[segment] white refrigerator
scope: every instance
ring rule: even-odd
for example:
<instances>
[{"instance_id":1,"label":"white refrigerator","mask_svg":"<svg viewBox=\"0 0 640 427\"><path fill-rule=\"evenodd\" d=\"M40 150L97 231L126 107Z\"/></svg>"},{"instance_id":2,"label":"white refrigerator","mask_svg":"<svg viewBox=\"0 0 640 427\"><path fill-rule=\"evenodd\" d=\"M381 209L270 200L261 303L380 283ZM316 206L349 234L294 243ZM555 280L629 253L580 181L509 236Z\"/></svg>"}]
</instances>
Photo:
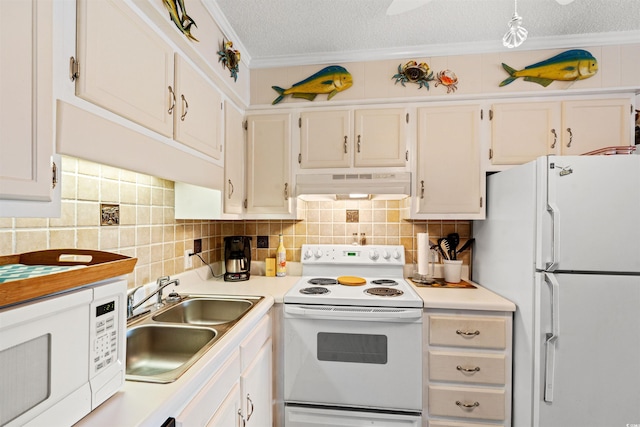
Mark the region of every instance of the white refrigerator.
<instances>
[{"instance_id":1,"label":"white refrigerator","mask_svg":"<svg viewBox=\"0 0 640 427\"><path fill-rule=\"evenodd\" d=\"M637 225L640 215L640 156L618 155L614 156L550 156L491 175L487 180L487 219L473 222L474 247L472 265L472 277L474 281L513 301L518 306L514 318L513 409L513 427L599 427L640 425L640 229Z\"/></svg>"}]
</instances>

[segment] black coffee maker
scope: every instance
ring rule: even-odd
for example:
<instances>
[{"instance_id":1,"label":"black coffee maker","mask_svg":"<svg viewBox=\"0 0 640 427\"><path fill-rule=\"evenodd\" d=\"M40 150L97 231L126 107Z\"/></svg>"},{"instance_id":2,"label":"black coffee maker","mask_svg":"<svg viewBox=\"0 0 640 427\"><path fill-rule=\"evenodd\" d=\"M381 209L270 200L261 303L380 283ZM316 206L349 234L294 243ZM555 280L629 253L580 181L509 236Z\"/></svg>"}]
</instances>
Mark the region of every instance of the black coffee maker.
<instances>
[{"instance_id":1,"label":"black coffee maker","mask_svg":"<svg viewBox=\"0 0 640 427\"><path fill-rule=\"evenodd\" d=\"M250 242L252 238L248 236L229 236L224 238L224 256L225 268L224 281L244 281L249 280L250 275L251 253L251 247Z\"/></svg>"}]
</instances>

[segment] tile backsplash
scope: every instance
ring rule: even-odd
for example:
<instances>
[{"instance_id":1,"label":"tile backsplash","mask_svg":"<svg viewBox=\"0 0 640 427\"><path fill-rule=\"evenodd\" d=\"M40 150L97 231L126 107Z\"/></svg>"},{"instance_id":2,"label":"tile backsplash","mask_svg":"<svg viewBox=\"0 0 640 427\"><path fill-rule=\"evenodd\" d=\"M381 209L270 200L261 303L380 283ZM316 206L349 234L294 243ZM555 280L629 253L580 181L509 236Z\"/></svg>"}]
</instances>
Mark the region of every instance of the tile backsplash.
<instances>
[{"instance_id":1,"label":"tile backsplash","mask_svg":"<svg viewBox=\"0 0 640 427\"><path fill-rule=\"evenodd\" d=\"M368 244L404 244L407 263L413 263L417 252L416 233L428 232L433 241L452 232L459 232L463 244L471 234L471 221L438 220L420 221L400 220L400 201L324 201L302 202L306 220L237 220L233 221L189 220L176 220L174 212L174 182L69 157L62 157L62 197L61 218L0 218L0 256L52 248L78 248L103 250L138 258L134 273L129 277L129 286L145 284L161 276L177 274L184 271L184 250L193 248L193 239L202 239L202 257L209 263L221 261L223 254L223 237L230 235L246 235L252 237L252 258L259 261L275 256L279 233L283 234L288 260L300 261L301 245L305 243L351 244L354 233L364 233ZM119 224L101 226L101 204L119 205ZM257 249L257 236L269 236L269 248ZM469 261L469 251L461 257L466 265ZM202 262L194 257L194 267L200 267Z\"/></svg>"}]
</instances>

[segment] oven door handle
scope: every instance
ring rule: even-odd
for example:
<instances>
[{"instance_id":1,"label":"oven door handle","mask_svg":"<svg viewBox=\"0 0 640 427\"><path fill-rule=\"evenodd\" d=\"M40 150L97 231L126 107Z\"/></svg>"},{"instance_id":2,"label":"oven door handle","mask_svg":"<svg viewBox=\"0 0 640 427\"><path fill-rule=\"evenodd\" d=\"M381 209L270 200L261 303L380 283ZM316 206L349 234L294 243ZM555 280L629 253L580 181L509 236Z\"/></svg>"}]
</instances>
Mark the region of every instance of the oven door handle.
<instances>
[{"instance_id":1,"label":"oven door handle","mask_svg":"<svg viewBox=\"0 0 640 427\"><path fill-rule=\"evenodd\" d=\"M422 309L414 308L384 308L362 307L332 306L310 306L286 304L284 306L285 317L291 317L313 319L347 320L356 321L380 321L413 322L422 319Z\"/></svg>"}]
</instances>

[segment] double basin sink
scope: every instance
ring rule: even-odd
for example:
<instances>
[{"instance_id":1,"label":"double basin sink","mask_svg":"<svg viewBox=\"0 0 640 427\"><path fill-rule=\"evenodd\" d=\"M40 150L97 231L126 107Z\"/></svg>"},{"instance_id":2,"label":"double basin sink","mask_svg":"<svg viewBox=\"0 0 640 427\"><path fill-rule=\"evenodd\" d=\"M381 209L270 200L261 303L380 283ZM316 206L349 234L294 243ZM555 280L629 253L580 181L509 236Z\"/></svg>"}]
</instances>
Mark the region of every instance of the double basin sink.
<instances>
[{"instance_id":1,"label":"double basin sink","mask_svg":"<svg viewBox=\"0 0 640 427\"><path fill-rule=\"evenodd\" d=\"M181 301L167 305L153 312L131 320L127 326L126 380L162 383L173 382L185 372L263 298L261 297L235 297L200 295L188 295L182 297Z\"/></svg>"}]
</instances>

